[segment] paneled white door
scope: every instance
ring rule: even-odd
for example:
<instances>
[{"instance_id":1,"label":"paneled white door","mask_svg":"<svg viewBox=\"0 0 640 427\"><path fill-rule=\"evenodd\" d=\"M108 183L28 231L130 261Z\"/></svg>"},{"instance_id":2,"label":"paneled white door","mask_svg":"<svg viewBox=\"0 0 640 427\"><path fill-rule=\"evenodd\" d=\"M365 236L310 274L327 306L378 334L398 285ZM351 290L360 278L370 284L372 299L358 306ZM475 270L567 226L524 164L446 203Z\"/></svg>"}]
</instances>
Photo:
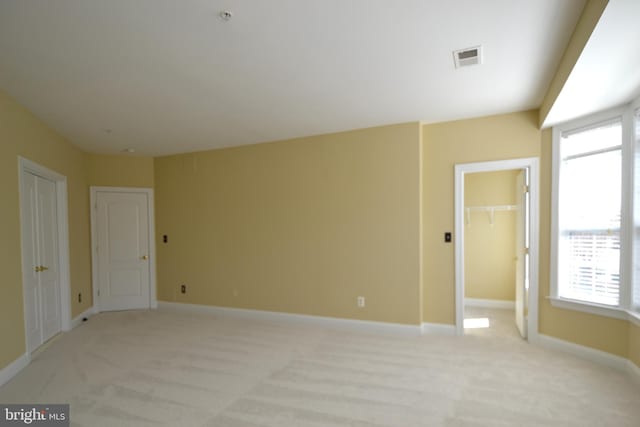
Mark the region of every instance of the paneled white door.
<instances>
[{"instance_id":1,"label":"paneled white door","mask_svg":"<svg viewBox=\"0 0 640 427\"><path fill-rule=\"evenodd\" d=\"M100 311L108 311L150 308L150 264L149 259L150 237L149 197L146 193L97 191L96 196L96 213L95 217L98 292L98 307Z\"/></svg>"},{"instance_id":2,"label":"paneled white door","mask_svg":"<svg viewBox=\"0 0 640 427\"><path fill-rule=\"evenodd\" d=\"M28 172L23 172L22 222L24 243L23 253L27 273L24 278L25 322L27 346L28 353L32 351L61 331L61 313L59 255L58 251L57 204L56 183Z\"/></svg>"}]
</instances>

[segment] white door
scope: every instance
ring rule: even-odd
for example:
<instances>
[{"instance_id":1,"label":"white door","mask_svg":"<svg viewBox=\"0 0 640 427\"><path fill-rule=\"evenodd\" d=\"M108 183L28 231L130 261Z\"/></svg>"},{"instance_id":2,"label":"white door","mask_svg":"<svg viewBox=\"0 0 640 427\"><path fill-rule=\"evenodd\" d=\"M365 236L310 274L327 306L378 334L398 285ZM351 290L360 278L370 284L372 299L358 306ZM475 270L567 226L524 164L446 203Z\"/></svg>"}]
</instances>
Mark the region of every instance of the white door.
<instances>
[{"instance_id":1,"label":"white door","mask_svg":"<svg viewBox=\"0 0 640 427\"><path fill-rule=\"evenodd\" d=\"M97 250L98 307L100 311L107 311L150 308L150 302L149 223L149 198L146 193L97 191L96 196L96 224Z\"/></svg>"},{"instance_id":2,"label":"white door","mask_svg":"<svg viewBox=\"0 0 640 427\"><path fill-rule=\"evenodd\" d=\"M516 212L515 249L516 254L515 258L516 262L515 319L518 330L523 338L527 339L527 318L528 258L528 197L527 170L523 169L517 174L515 195L517 208Z\"/></svg>"},{"instance_id":3,"label":"white door","mask_svg":"<svg viewBox=\"0 0 640 427\"><path fill-rule=\"evenodd\" d=\"M61 315L60 282L57 225L57 198L55 182L51 181L28 172L24 172L23 176L22 223L24 242L23 254L27 273L24 278L25 320L27 349L30 353L52 337L61 331Z\"/></svg>"}]
</instances>

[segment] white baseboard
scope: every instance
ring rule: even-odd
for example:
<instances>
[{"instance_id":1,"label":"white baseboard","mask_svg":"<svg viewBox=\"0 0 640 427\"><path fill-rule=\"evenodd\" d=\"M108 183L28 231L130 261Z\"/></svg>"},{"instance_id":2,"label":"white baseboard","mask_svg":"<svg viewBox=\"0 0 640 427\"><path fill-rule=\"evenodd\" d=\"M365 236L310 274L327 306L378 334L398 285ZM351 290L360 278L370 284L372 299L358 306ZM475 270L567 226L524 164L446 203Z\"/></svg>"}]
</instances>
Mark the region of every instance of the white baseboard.
<instances>
[{"instance_id":1,"label":"white baseboard","mask_svg":"<svg viewBox=\"0 0 640 427\"><path fill-rule=\"evenodd\" d=\"M422 334L428 335L429 334L433 335L437 335L456 336L456 329L455 325L435 323L422 323L421 328Z\"/></svg>"},{"instance_id":2,"label":"white baseboard","mask_svg":"<svg viewBox=\"0 0 640 427\"><path fill-rule=\"evenodd\" d=\"M25 353L17 359L5 367L0 370L0 387L6 383L10 380L29 364L30 360L29 356Z\"/></svg>"},{"instance_id":3,"label":"white baseboard","mask_svg":"<svg viewBox=\"0 0 640 427\"><path fill-rule=\"evenodd\" d=\"M83 318L87 318L87 319L94 315L95 313L94 307L92 306L76 317L72 320L71 325L71 329L73 329L80 325L82 322L83 324Z\"/></svg>"},{"instance_id":4,"label":"white baseboard","mask_svg":"<svg viewBox=\"0 0 640 427\"><path fill-rule=\"evenodd\" d=\"M465 306L478 307L490 308L501 309L515 309L515 301L501 300L485 299L465 298L464 301Z\"/></svg>"},{"instance_id":5,"label":"white baseboard","mask_svg":"<svg viewBox=\"0 0 640 427\"><path fill-rule=\"evenodd\" d=\"M351 319L337 318L289 313L225 307L158 301L158 308L186 312L205 314L212 314L228 316L233 316L257 320L286 321L292 321L329 327L349 328L367 332L382 333L390 333L416 336L421 334L421 329L419 325L402 324L374 321Z\"/></svg>"},{"instance_id":6,"label":"white baseboard","mask_svg":"<svg viewBox=\"0 0 640 427\"><path fill-rule=\"evenodd\" d=\"M533 343L543 347L560 351L567 353L604 365L623 371L630 371L629 363L632 363L628 359L599 350L573 343L543 334L538 334Z\"/></svg>"}]
</instances>

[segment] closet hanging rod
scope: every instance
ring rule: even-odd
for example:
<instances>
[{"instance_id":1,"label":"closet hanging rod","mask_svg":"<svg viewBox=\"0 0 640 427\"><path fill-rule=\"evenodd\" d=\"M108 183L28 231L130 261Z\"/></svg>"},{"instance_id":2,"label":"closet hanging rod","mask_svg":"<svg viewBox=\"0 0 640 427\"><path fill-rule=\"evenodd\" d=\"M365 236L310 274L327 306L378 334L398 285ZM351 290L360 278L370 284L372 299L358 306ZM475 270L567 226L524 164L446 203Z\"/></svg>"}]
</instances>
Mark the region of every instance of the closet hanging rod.
<instances>
[{"instance_id":1,"label":"closet hanging rod","mask_svg":"<svg viewBox=\"0 0 640 427\"><path fill-rule=\"evenodd\" d=\"M465 207L466 210L471 211L482 211L486 212L495 211L513 211L518 209L517 205L487 205L485 206L475 206Z\"/></svg>"}]
</instances>

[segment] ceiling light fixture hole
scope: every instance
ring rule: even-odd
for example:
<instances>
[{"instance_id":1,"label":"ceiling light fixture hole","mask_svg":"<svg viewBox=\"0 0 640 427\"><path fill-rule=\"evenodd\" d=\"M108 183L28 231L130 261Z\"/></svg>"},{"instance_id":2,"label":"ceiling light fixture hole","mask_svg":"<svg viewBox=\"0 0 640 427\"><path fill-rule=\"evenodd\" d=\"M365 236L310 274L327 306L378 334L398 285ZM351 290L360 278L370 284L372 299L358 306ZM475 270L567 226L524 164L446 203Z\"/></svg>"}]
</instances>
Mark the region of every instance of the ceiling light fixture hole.
<instances>
[{"instance_id":1,"label":"ceiling light fixture hole","mask_svg":"<svg viewBox=\"0 0 640 427\"><path fill-rule=\"evenodd\" d=\"M230 11L226 10L220 12L219 17L224 21L228 21L232 19L233 15L234 14Z\"/></svg>"}]
</instances>

